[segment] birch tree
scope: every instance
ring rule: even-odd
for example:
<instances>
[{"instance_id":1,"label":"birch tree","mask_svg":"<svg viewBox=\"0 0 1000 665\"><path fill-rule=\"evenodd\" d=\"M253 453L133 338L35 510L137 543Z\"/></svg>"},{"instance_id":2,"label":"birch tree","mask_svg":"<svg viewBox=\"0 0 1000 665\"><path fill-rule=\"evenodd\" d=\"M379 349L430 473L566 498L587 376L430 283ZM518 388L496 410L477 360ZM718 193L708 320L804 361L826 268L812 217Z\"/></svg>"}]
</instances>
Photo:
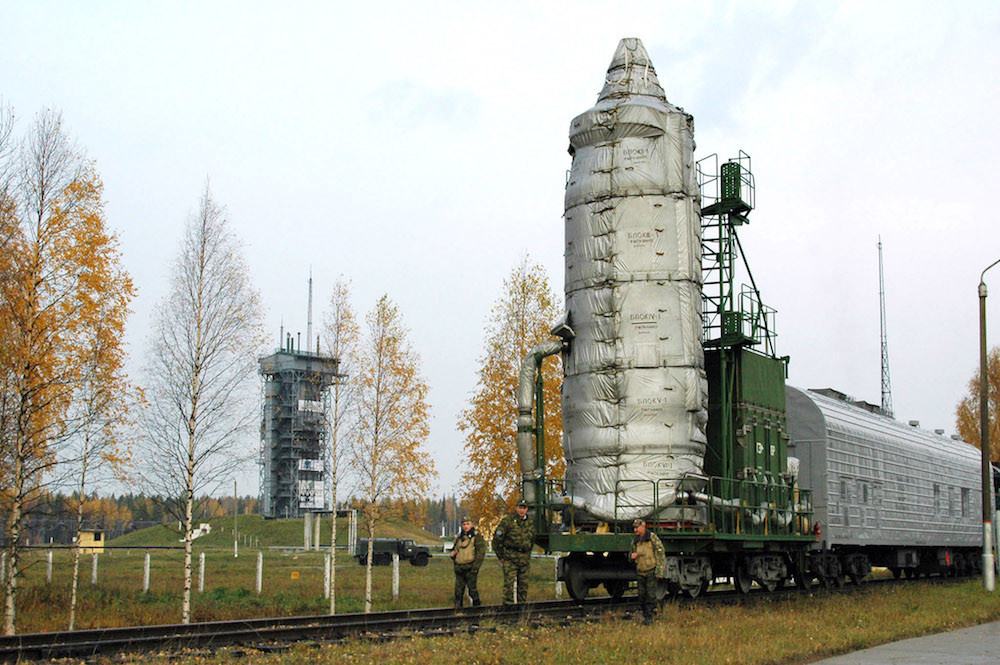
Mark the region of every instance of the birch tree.
<instances>
[{"instance_id":1,"label":"birch tree","mask_svg":"<svg viewBox=\"0 0 1000 665\"><path fill-rule=\"evenodd\" d=\"M123 335L133 291L131 279L115 262L105 272L104 279L109 291L100 302L94 304L98 314L85 339L82 374L72 405L73 419L81 424L75 436L70 438L64 457L71 477L76 479L76 523L73 542L73 568L68 629L73 630L75 626L81 553L80 540L84 518L85 500L89 486L111 477L125 482L131 466L131 441L125 429L132 424L131 415L141 396L128 379L125 369L126 353L119 341Z\"/></svg>"},{"instance_id":2,"label":"birch tree","mask_svg":"<svg viewBox=\"0 0 1000 665\"><path fill-rule=\"evenodd\" d=\"M350 433L350 410L353 403L353 385L338 377L333 385L329 418L330 428L329 450L332 520L329 589L329 613L334 615L336 606L336 556L338 480L338 472L343 451L341 443ZM339 359L339 372L343 375L349 374L356 349L359 328L350 298L350 282L341 277L335 284L324 320L324 328L327 350L330 355Z\"/></svg>"},{"instance_id":3,"label":"birch tree","mask_svg":"<svg viewBox=\"0 0 1000 665\"><path fill-rule=\"evenodd\" d=\"M0 237L5 245L0 256L0 423L8 563L4 585L4 632L13 635L16 625L16 600L20 577L20 551L26 512L48 484L57 480L59 453L82 425L73 408L87 375L89 341L96 331L107 325L109 351L120 353L121 328L110 330L125 320L103 321L103 303L112 298L131 299L131 284L118 264L117 239L105 228L101 182L95 170L63 131L61 114L49 110L39 113L20 147L0 172L0 220Z\"/></svg>"},{"instance_id":4,"label":"birch tree","mask_svg":"<svg viewBox=\"0 0 1000 665\"><path fill-rule=\"evenodd\" d=\"M358 480L358 489L364 501L363 514L369 536L366 560L365 613L371 612L373 544L376 524L382 519L389 499L422 496L427 493L430 479L436 475L430 455L422 449L429 432L428 389L420 373L420 359L407 338L408 334L398 308L384 295L368 315L358 346L356 377L358 427L352 438L350 465Z\"/></svg>"},{"instance_id":5,"label":"birch tree","mask_svg":"<svg viewBox=\"0 0 1000 665\"><path fill-rule=\"evenodd\" d=\"M461 484L469 502L471 512L478 517L483 525L495 524L507 512L512 510L521 493L521 478L517 455L517 388L522 361L533 346L552 338L551 331L559 314L559 301L549 286L547 273L541 265L532 265L526 256L504 281L487 323L476 388L467 408L460 413L457 427L465 436L464 450L466 462ZM562 380L560 356L551 356L543 362L544 387L546 472L549 477L559 477L566 468L561 444L562 426L560 394Z\"/></svg>"},{"instance_id":6,"label":"birch tree","mask_svg":"<svg viewBox=\"0 0 1000 665\"><path fill-rule=\"evenodd\" d=\"M987 358L987 405L989 421L990 458L995 463L1000 461L1000 346L995 346L989 352ZM969 381L968 391L958 404L956 410L956 430L961 439L981 449L980 402L980 372L978 368Z\"/></svg>"},{"instance_id":7,"label":"birch tree","mask_svg":"<svg viewBox=\"0 0 1000 665\"><path fill-rule=\"evenodd\" d=\"M173 262L170 292L153 314L153 331L146 368L146 393L149 404L144 417L146 456L145 481L153 492L171 498L183 524L184 556L184 583L181 615L183 624L190 621L192 538L195 496L213 492L232 477L235 468L250 459L256 418L256 360L264 345L260 296L252 284L248 266L243 258L241 244L231 229L225 209L214 200L207 184L197 213L188 220L178 255Z\"/></svg>"}]
</instances>

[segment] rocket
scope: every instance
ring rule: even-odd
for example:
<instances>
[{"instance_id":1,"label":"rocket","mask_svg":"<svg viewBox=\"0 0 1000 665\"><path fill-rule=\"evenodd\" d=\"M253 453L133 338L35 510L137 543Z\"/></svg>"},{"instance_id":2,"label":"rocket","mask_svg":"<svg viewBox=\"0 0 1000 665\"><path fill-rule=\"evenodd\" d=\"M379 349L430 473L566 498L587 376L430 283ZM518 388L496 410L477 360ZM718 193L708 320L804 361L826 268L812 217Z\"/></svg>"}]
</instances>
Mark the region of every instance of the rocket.
<instances>
[{"instance_id":1,"label":"rocket","mask_svg":"<svg viewBox=\"0 0 1000 665\"><path fill-rule=\"evenodd\" d=\"M575 505L600 520L631 519L669 510L684 479L702 475L705 451L708 396L702 342L702 286L699 195L693 154L695 146L692 116L668 102L642 41L631 37L620 42L609 67L595 106L571 120L568 149L573 161L565 189L565 296L563 412L567 491Z\"/></svg>"}]
</instances>

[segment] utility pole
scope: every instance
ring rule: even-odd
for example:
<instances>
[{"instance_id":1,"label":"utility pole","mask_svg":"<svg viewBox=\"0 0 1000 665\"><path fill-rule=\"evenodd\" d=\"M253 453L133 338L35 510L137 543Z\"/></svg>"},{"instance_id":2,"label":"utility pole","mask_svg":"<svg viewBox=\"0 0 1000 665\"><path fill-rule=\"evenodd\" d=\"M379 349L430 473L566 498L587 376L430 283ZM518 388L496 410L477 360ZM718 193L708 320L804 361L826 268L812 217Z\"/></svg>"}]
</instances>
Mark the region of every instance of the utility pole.
<instances>
[{"instance_id":1,"label":"utility pole","mask_svg":"<svg viewBox=\"0 0 1000 665\"><path fill-rule=\"evenodd\" d=\"M984 590L994 591L995 585L994 559L992 541L992 520L993 514L989 430L987 352L986 329L986 305L987 289L984 279L986 271L1000 263L997 259L982 272L980 282L978 286L980 323L980 414L982 469L983 550L982 563Z\"/></svg>"}]
</instances>

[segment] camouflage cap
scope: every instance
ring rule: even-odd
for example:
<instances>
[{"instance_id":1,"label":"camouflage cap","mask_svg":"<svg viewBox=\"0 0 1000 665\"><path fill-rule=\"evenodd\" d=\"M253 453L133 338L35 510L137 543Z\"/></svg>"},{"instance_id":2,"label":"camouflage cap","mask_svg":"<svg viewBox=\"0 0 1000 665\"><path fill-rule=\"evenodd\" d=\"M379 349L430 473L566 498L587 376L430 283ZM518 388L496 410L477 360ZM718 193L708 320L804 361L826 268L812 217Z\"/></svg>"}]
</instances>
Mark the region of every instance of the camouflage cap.
<instances>
[{"instance_id":1,"label":"camouflage cap","mask_svg":"<svg viewBox=\"0 0 1000 665\"><path fill-rule=\"evenodd\" d=\"M470 523L474 521L468 516L463 516L461 520L462 524L463 523L469 522Z\"/></svg>"},{"instance_id":2,"label":"camouflage cap","mask_svg":"<svg viewBox=\"0 0 1000 665\"><path fill-rule=\"evenodd\" d=\"M644 520L640 518L637 518L633 520L633 528L641 526L643 526L646 524Z\"/></svg>"},{"instance_id":3,"label":"camouflage cap","mask_svg":"<svg viewBox=\"0 0 1000 665\"><path fill-rule=\"evenodd\" d=\"M518 506L516 507L528 507L528 504L524 498L521 498L516 505Z\"/></svg>"}]
</instances>

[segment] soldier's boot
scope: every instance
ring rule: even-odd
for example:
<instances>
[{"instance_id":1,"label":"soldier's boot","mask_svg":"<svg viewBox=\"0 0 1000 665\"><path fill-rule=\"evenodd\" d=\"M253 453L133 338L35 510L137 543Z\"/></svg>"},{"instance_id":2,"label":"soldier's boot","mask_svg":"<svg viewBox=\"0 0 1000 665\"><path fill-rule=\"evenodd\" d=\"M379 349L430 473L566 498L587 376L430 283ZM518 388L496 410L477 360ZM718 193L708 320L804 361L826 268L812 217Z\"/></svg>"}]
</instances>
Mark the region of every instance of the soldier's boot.
<instances>
[{"instance_id":1,"label":"soldier's boot","mask_svg":"<svg viewBox=\"0 0 1000 665\"><path fill-rule=\"evenodd\" d=\"M653 622L654 611L652 606L648 604L642 604L643 622L644 625L651 625Z\"/></svg>"},{"instance_id":2,"label":"soldier's boot","mask_svg":"<svg viewBox=\"0 0 1000 665\"><path fill-rule=\"evenodd\" d=\"M480 598L478 593L477 592L474 596L470 594L472 601L472 607L480 607L481 605Z\"/></svg>"}]
</instances>

